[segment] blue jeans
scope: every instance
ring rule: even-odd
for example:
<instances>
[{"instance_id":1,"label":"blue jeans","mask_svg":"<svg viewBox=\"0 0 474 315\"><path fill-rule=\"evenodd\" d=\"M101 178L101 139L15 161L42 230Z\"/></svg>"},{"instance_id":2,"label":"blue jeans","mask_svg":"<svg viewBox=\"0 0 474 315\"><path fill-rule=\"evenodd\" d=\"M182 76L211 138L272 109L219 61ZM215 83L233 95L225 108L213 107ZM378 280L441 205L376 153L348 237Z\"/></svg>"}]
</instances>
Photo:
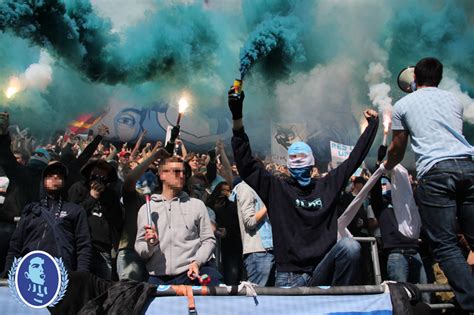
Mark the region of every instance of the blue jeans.
<instances>
[{"instance_id":1,"label":"blue jeans","mask_svg":"<svg viewBox=\"0 0 474 315\"><path fill-rule=\"evenodd\" d=\"M427 283L427 278L421 257L417 250L413 249L399 249L391 252L388 257L387 264L387 269L388 279L393 281L425 284ZM430 301L430 294L423 293L422 295L423 301L429 303Z\"/></svg>"},{"instance_id":2,"label":"blue jeans","mask_svg":"<svg viewBox=\"0 0 474 315\"><path fill-rule=\"evenodd\" d=\"M140 256L134 250L130 249L123 249L119 251L117 258L117 271L119 280L128 279L138 281L145 281L147 278L147 273L146 266L144 262Z\"/></svg>"},{"instance_id":3,"label":"blue jeans","mask_svg":"<svg viewBox=\"0 0 474 315\"><path fill-rule=\"evenodd\" d=\"M360 265L361 247L358 242L351 238L344 238L336 243L311 273L277 272L275 286L282 287L318 286L327 285L350 285L356 283L360 272Z\"/></svg>"},{"instance_id":4,"label":"blue jeans","mask_svg":"<svg viewBox=\"0 0 474 315\"><path fill-rule=\"evenodd\" d=\"M274 267L275 262L273 252L269 251L265 252L261 252L251 253L244 256L244 261L243 261L247 274L248 281L263 287L267 285L271 285L272 275L275 272Z\"/></svg>"},{"instance_id":5,"label":"blue jeans","mask_svg":"<svg viewBox=\"0 0 474 315\"><path fill-rule=\"evenodd\" d=\"M459 226L471 248L474 249L474 163L470 160L459 160L453 159L439 162L433 166L431 170L420 179L416 194L417 201L423 225L427 235L434 257L439 263L455 293L459 305L464 309L474 311L474 277L458 244L457 232Z\"/></svg>"}]
</instances>

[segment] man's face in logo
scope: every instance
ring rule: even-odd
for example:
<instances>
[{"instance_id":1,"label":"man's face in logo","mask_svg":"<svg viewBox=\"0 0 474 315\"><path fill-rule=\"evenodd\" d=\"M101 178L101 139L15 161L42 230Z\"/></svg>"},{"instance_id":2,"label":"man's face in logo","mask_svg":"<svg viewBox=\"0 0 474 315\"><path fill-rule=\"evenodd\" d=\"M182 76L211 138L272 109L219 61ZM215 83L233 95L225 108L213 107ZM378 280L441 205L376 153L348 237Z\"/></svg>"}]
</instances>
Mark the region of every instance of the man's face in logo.
<instances>
[{"instance_id":1,"label":"man's face in logo","mask_svg":"<svg viewBox=\"0 0 474 315\"><path fill-rule=\"evenodd\" d=\"M44 261L45 260L39 257L34 257L36 258L31 259L30 264L29 262L28 272L25 272L25 277L30 280L35 284L44 285L45 281L45 276L43 267Z\"/></svg>"}]
</instances>

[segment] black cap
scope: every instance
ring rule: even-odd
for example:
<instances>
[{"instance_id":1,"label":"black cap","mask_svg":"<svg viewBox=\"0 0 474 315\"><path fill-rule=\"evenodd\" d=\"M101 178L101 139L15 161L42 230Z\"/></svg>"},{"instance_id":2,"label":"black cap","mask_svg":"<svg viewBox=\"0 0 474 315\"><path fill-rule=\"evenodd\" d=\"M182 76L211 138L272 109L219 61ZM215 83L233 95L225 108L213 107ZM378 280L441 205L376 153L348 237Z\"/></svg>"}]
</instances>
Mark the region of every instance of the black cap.
<instances>
[{"instance_id":1,"label":"black cap","mask_svg":"<svg viewBox=\"0 0 474 315\"><path fill-rule=\"evenodd\" d=\"M56 161L49 163L48 166L44 169L43 173L43 177L46 177L47 175L56 174L61 175L65 178L63 179L67 178L68 172L68 170L66 166L60 162Z\"/></svg>"}]
</instances>

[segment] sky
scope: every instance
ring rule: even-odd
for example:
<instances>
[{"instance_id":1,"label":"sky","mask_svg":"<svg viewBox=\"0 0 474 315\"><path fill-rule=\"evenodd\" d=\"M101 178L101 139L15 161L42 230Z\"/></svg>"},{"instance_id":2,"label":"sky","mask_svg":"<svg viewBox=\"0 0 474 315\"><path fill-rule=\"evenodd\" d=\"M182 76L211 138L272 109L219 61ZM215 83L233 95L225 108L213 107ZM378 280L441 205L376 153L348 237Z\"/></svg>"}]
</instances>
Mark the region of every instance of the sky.
<instances>
[{"instance_id":1,"label":"sky","mask_svg":"<svg viewBox=\"0 0 474 315\"><path fill-rule=\"evenodd\" d=\"M360 134L362 113L365 108L376 108L381 114L390 110L392 105L406 94L397 88L396 77L401 70L428 56L437 57L444 63L445 71L441 87L457 93L465 107L466 129L469 138L474 133L470 124L474 119L474 2L467 0L313 0L136 0L78 0L20 1L0 0L0 91L0 103L11 112L13 122L45 136L63 128L80 113L99 111L117 101L140 109L162 101L177 107L177 99L185 92L190 95L192 109L211 119L230 116L226 103L227 90L235 78L244 77L245 104L244 111L246 129L258 150L268 153L271 123L305 123L309 142L320 160L328 159L329 140L353 145ZM7 88L13 85L21 87L14 97L7 98ZM376 144L381 141L381 131Z\"/></svg>"}]
</instances>

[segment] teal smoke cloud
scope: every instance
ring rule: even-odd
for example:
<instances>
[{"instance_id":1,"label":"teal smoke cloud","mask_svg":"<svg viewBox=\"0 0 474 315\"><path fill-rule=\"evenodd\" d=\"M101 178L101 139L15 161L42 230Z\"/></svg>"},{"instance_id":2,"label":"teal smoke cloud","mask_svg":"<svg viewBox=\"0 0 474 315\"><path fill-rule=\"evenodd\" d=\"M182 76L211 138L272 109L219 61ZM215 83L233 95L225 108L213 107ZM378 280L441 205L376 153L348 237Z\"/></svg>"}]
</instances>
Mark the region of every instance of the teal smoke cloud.
<instances>
[{"instance_id":1,"label":"teal smoke cloud","mask_svg":"<svg viewBox=\"0 0 474 315\"><path fill-rule=\"evenodd\" d=\"M200 6L192 5L178 5L166 8L140 25L129 30L126 41L122 43L117 34L113 34L110 20L98 16L88 0L69 1L51 0L46 1L8 0L0 4L0 31L9 31L22 38L27 39L39 46L47 48L78 71L83 72L90 80L109 84L126 83L139 83L155 79L159 75L174 75L178 72L181 79L192 73L212 66L213 52L217 45L213 32L210 28L208 20Z\"/></svg>"},{"instance_id":2,"label":"teal smoke cloud","mask_svg":"<svg viewBox=\"0 0 474 315\"><path fill-rule=\"evenodd\" d=\"M242 80L252 66L261 59L268 58L266 61L267 66L261 69L267 74L280 75L289 74L288 66L295 62L304 62L306 58L304 48L300 40L301 25L295 17L283 17L277 16L259 24L255 31L251 33L248 40L245 44L240 53L240 70Z\"/></svg>"},{"instance_id":3,"label":"teal smoke cloud","mask_svg":"<svg viewBox=\"0 0 474 315\"><path fill-rule=\"evenodd\" d=\"M247 95L244 111L246 127L254 142L267 152L271 121L297 122L306 123L308 134L313 136L312 143L322 155L330 140L353 145L359 135L358 116L371 102L368 96L369 87L364 78L371 63L381 63L391 74L383 82L391 87L390 95L395 103L403 95L396 85L395 77L401 69L428 55L439 57L445 66L455 71L462 90L474 97L474 2L467 0L334 1L330 0L243 0L239 1L201 0L146 0L154 10L141 14L140 18L117 31L116 26L98 7L96 3L116 3L112 1L60 0L0 0L0 83L2 92L10 76L22 73L33 63L38 61L40 48L45 48L54 59L52 82L45 91L24 91L8 102L15 121L39 134L45 134L66 124L81 112L103 109L112 100L142 109L149 103L163 101L173 106L173 98L184 89L193 95L192 108L217 126L225 126L229 115L226 105L226 92L241 67L246 80L244 87ZM123 12L131 8L117 6L112 11ZM126 12L120 16L127 18Z\"/></svg>"}]
</instances>

